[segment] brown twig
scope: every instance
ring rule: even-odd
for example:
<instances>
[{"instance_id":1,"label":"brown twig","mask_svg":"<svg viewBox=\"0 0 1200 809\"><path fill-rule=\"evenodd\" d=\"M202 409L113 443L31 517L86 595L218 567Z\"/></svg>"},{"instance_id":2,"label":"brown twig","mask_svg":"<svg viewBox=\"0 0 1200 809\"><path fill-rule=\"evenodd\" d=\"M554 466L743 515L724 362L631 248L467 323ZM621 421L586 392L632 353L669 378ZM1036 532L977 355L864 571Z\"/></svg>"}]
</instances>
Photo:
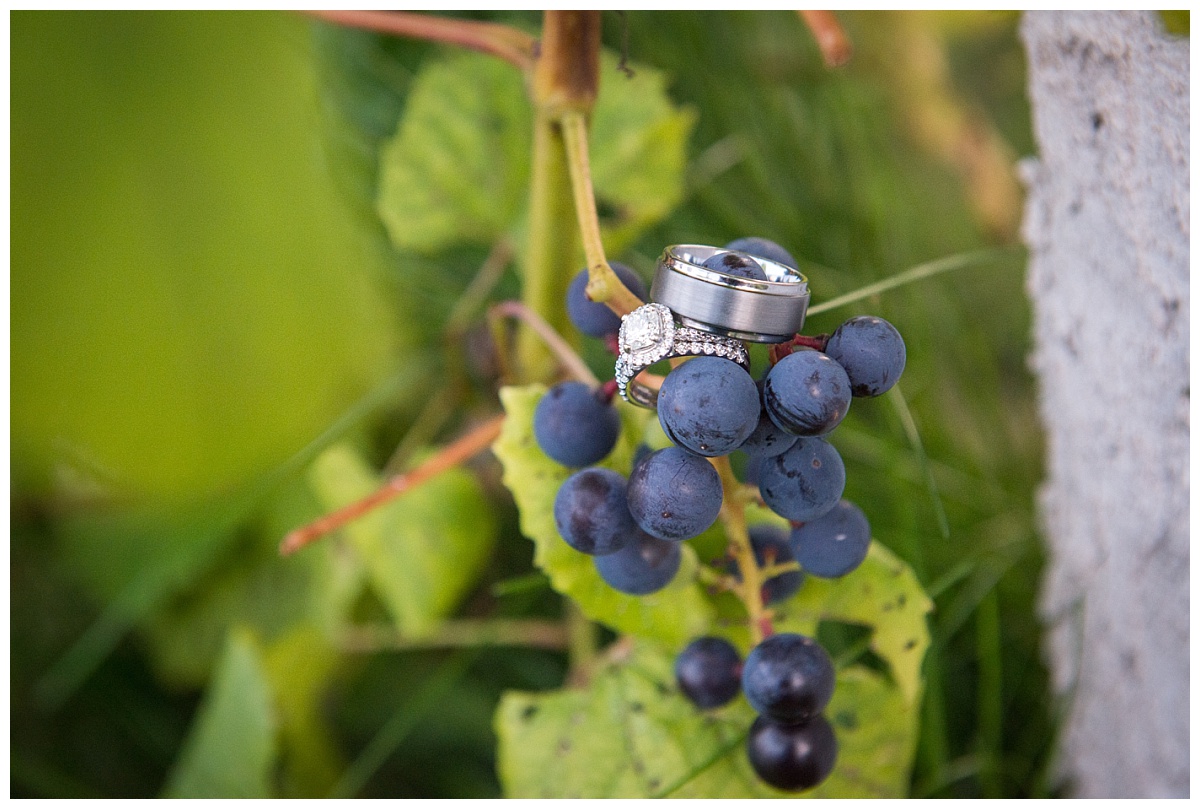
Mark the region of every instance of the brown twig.
<instances>
[{"instance_id":1,"label":"brown twig","mask_svg":"<svg viewBox=\"0 0 1200 809\"><path fill-rule=\"evenodd\" d=\"M410 471L390 478L378 489L367 496L290 533L285 537L280 546L281 555L290 555L328 533L362 516L372 510L486 450L500 434L505 416L500 414L477 426Z\"/></svg>"},{"instance_id":2,"label":"brown twig","mask_svg":"<svg viewBox=\"0 0 1200 809\"><path fill-rule=\"evenodd\" d=\"M853 52L853 47L833 12L829 11L797 11L812 33L827 67L838 67L849 61Z\"/></svg>"},{"instance_id":3,"label":"brown twig","mask_svg":"<svg viewBox=\"0 0 1200 809\"><path fill-rule=\"evenodd\" d=\"M311 10L304 13L326 22L342 26L369 30L381 33L453 44L492 55L509 62L524 72L533 67L536 41L532 36L513 27L501 24L448 18L408 12L369 10Z\"/></svg>"},{"instance_id":4,"label":"brown twig","mask_svg":"<svg viewBox=\"0 0 1200 809\"><path fill-rule=\"evenodd\" d=\"M578 355L570 346L542 317L519 301L511 300L495 304L489 310L489 318L504 317L512 317L520 320L539 336L572 377L592 387L599 387L599 381Z\"/></svg>"}]
</instances>

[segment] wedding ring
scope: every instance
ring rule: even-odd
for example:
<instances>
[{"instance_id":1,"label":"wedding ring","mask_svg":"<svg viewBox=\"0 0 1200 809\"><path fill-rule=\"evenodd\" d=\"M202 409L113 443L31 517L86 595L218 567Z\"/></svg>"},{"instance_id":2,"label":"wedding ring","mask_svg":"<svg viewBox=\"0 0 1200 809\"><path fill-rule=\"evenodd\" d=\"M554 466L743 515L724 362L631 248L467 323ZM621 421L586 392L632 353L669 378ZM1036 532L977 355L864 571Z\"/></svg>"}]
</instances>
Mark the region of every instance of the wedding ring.
<instances>
[{"instance_id":1,"label":"wedding ring","mask_svg":"<svg viewBox=\"0 0 1200 809\"><path fill-rule=\"evenodd\" d=\"M704 245L673 245L665 249L658 262L650 294L651 300L670 308L681 325L723 336L760 343L780 343L790 339L802 329L810 296L806 278L797 269L776 261L746 254L761 266L769 280L763 281L734 276L703 267L703 262L719 252L737 252Z\"/></svg>"},{"instance_id":2,"label":"wedding ring","mask_svg":"<svg viewBox=\"0 0 1200 809\"><path fill-rule=\"evenodd\" d=\"M618 336L619 353L615 368L615 375L620 395L628 402L652 409L656 407L658 391L636 380L638 374L647 367L665 359L688 356L718 356L734 361L749 371L749 357L745 346L737 339L678 325L671 310L661 303L648 303L623 316Z\"/></svg>"}]
</instances>

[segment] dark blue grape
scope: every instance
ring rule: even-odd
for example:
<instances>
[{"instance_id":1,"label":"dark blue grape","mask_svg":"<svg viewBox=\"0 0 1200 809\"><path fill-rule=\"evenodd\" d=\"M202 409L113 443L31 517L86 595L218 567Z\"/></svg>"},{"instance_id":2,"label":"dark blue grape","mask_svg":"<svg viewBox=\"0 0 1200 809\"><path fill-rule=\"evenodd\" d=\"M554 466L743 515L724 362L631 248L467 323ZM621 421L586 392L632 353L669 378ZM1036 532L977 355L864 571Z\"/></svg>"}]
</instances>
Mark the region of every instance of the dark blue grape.
<instances>
[{"instance_id":1,"label":"dark blue grape","mask_svg":"<svg viewBox=\"0 0 1200 809\"><path fill-rule=\"evenodd\" d=\"M805 721L824 710L832 696L835 683L834 667L828 653L812 638L792 633L782 633L770 637L760 643L750 652L743 667L742 686L748 700L756 711L782 723L797 723Z\"/></svg>"},{"instance_id":2,"label":"dark blue grape","mask_svg":"<svg viewBox=\"0 0 1200 809\"><path fill-rule=\"evenodd\" d=\"M599 392L580 382L568 381L553 386L539 401L534 413L533 428L536 441L545 454L560 464L577 468L595 464L609 454L615 445L620 433L620 420L616 409Z\"/></svg>"},{"instance_id":3,"label":"dark blue grape","mask_svg":"<svg viewBox=\"0 0 1200 809\"><path fill-rule=\"evenodd\" d=\"M701 637L692 641L677 657L675 663L675 675L681 691L696 706L703 709L715 708L730 702L740 692L741 678L741 659L735 647L725 639L716 637Z\"/></svg>"},{"instance_id":4,"label":"dark blue grape","mask_svg":"<svg viewBox=\"0 0 1200 809\"><path fill-rule=\"evenodd\" d=\"M801 350L788 355L771 368L764 380L763 405L770 418L780 429L795 435L808 436L825 434L834 429L847 413L851 398L850 380L841 366L824 354L813 350Z\"/></svg>"},{"instance_id":5,"label":"dark blue grape","mask_svg":"<svg viewBox=\"0 0 1200 809\"><path fill-rule=\"evenodd\" d=\"M818 714L804 724L783 724L775 722L764 716L759 716L752 725L747 740L747 755L752 768L762 781L780 790L799 791L817 786L831 774L837 759L838 747L833 728L823 715Z\"/></svg>"},{"instance_id":6,"label":"dark blue grape","mask_svg":"<svg viewBox=\"0 0 1200 809\"><path fill-rule=\"evenodd\" d=\"M594 564L601 577L613 588L624 593L634 595L646 595L662 589L673 579L681 564L681 552L679 543L658 539L640 531L635 531L627 545L616 552L607 555L594 557Z\"/></svg>"},{"instance_id":7,"label":"dark blue grape","mask_svg":"<svg viewBox=\"0 0 1200 809\"><path fill-rule=\"evenodd\" d=\"M748 279L765 281L769 280L763 268L750 256L735 252L721 252L713 255L703 262L702 266L725 274Z\"/></svg>"},{"instance_id":8,"label":"dark blue grape","mask_svg":"<svg viewBox=\"0 0 1200 809\"><path fill-rule=\"evenodd\" d=\"M743 482L752 485L757 485L758 483L763 461L765 460L764 456L756 454L752 454L748 456L744 469Z\"/></svg>"},{"instance_id":9,"label":"dark blue grape","mask_svg":"<svg viewBox=\"0 0 1200 809\"><path fill-rule=\"evenodd\" d=\"M788 533L781 528L764 523L751 526L748 531L752 549L759 567L795 561L788 540ZM803 582L804 574L799 571L789 571L767 579L762 585L761 592L763 604L773 604L788 599L798 591ZM741 576L738 563L734 559L727 567L727 572L740 582Z\"/></svg>"},{"instance_id":10,"label":"dark blue grape","mask_svg":"<svg viewBox=\"0 0 1200 809\"><path fill-rule=\"evenodd\" d=\"M806 571L821 578L835 578L845 575L858 567L866 558L870 546L871 532L868 520L860 509L850 501L842 500L823 516L794 529L789 538L789 543L797 560Z\"/></svg>"},{"instance_id":11,"label":"dark blue grape","mask_svg":"<svg viewBox=\"0 0 1200 809\"><path fill-rule=\"evenodd\" d=\"M586 295L588 273L585 268L575 276L567 289L566 304L568 317L578 330L587 335L599 338L618 333L620 326L620 319L606 304L593 302ZM632 268L618 262L610 261L609 265L629 290L643 302L647 297L647 290L644 282Z\"/></svg>"},{"instance_id":12,"label":"dark blue grape","mask_svg":"<svg viewBox=\"0 0 1200 809\"><path fill-rule=\"evenodd\" d=\"M725 245L725 249L739 251L778 262L793 268L798 268L798 263L791 254L775 242L759 237L745 237L733 241Z\"/></svg>"},{"instance_id":13,"label":"dark blue grape","mask_svg":"<svg viewBox=\"0 0 1200 809\"><path fill-rule=\"evenodd\" d=\"M829 339L825 353L843 367L849 379L853 395L860 397L878 396L891 388L902 374L906 361L906 347L900 333L888 321L872 316L857 316L842 323Z\"/></svg>"},{"instance_id":14,"label":"dark blue grape","mask_svg":"<svg viewBox=\"0 0 1200 809\"><path fill-rule=\"evenodd\" d=\"M629 512L626 497L626 479L614 471L597 467L582 470L570 476L560 487L556 495L553 512L559 533L570 546L588 555L602 555L614 553L626 545L633 536L640 533Z\"/></svg>"},{"instance_id":15,"label":"dark blue grape","mask_svg":"<svg viewBox=\"0 0 1200 809\"><path fill-rule=\"evenodd\" d=\"M844 490L846 479L844 463L836 449L825 440L817 437L799 438L793 446L784 453L764 460L758 472L758 485L765 504L776 513L792 521L806 521L816 519L835 507Z\"/></svg>"},{"instance_id":16,"label":"dark blue grape","mask_svg":"<svg viewBox=\"0 0 1200 809\"><path fill-rule=\"evenodd\" d=\"M658 538L679 541L699 535L716 521L721 509L723 494L719 475L710 463L703 458L676 447L669 447L649 454L632 470L627 491L629 508L634 520L644 531Z\"/></svg>"},{"instance_id":17,"label":"dark blue grape","mask_svg":"<svg viewBox=\"0 0 1200 809\"><path fill-rule=\"evenodd\" d=\"M762 457L770 457L780 454L790 448L796 441L796 437L779 429L763 408L759 420L755 429L740 447L745 453ZM762 380L756 383L760 396L761 403Z\"/></svg>"},{"instance_id":18,"label":"dark blue grape","mask_svg":"<svg viewBox=\"0 0 1200 809\"><path fill-rule=\"evenodd\" d=\"M731 361L720 357L707 356L694 358L670 371L660 388L657 406L659 421L666 435L676 444L696 454L711 457L725 455L742 445L756 428L761 414L760 396L752 378L742 367Z\"/></svg>"}]
</instances>

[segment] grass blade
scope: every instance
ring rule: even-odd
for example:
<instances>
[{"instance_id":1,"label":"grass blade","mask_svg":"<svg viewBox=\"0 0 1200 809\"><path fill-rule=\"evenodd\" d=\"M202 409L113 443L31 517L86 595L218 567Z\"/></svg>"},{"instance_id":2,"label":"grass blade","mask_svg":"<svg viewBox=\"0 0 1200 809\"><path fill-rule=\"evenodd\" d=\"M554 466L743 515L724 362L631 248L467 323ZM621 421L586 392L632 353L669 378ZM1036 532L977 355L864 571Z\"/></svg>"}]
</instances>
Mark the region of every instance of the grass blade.
<instances>
[{"instance_id":1,"label":"grass blade","mask_svg":"<svg viewBox=\"0 0 1200 809\"><path fill-rule=\"evenodd\" d=\"M877 294L950 271L963 268L991 263L1017 254L1017 248L997 248L952 255L921 264L869 285L808 308L807 313L810 317L872 296Z\"/></svg>"}]
</instances>

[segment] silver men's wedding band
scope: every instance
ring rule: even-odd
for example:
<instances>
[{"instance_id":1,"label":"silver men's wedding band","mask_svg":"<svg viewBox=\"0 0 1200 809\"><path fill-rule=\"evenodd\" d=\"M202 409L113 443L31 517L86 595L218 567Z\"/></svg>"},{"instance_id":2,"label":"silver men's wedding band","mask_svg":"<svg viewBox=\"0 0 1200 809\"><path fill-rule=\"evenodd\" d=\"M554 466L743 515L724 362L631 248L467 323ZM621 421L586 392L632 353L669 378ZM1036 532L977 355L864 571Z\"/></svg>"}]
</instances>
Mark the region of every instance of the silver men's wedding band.
<instances>
[{"instance_id":1,"label":"silver men's wedding band","mask_svg":"<svg viewBox=\"0 0 1200 809\"><path fill-rule=\"evenodd\" d=\"M650 294L651 300L666 306L675 314L681 325L742 340L765 343L779 343L790 339L802 329L810 295L805 276L796 269L785 264L756 256L751 256L763 269L769 280L765 281L737 277L703 267L703 262L715 254L729 251L716 247L687 244L668 246L659 259Z\"/></svg>"}]
</instances>

